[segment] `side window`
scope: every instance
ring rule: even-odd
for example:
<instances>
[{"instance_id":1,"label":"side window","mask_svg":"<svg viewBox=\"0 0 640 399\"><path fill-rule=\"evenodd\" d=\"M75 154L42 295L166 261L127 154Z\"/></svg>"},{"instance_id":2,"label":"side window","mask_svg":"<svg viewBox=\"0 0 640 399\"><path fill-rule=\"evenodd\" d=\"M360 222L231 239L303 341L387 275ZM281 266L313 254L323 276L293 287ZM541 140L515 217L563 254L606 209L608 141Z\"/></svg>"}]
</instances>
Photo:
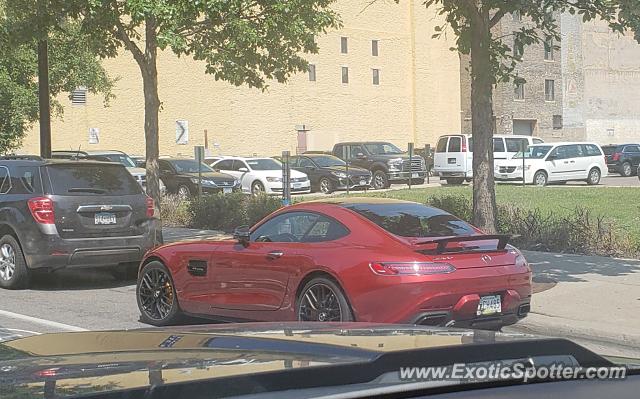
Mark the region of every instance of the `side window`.
<instances>
[{"instance_id":1,"label":"side window","mask_svg":"<svg viewBox=\"0 0 640 399\"><path fill-rule=\"evenodd\" d=\"M232 161L230 160L223 160L215 164L214 168L218 170L231 170Z\"/></svg>"},{"instance_id":2,"label":"side window","mask_svg":"<svg viewBox=\"0 0 640 399\"><path fill-rule=\"evenodd\" d=\"M232 165L231 163L230 170L233 171L240 171L241 168L245 168L248 170L250 170L248 166L244 161L240 160L232 160Z\"/></svg>"},{"instance_id":3,"label":"side window","mask_svg":"<svg viewBox=\"0 0 640 399\"><path fill-rule=\"evenodd\" d=\"M290 167L298 167L300 166L300 162L301 158L296 156L290 158Z\"/></svg>"},{"instance_id":4,"label":"side window","mask_svg":"<svg viewBox=\"0 0 640 399\"><path fill-rule=\"evenodd\" d=\"M42 189L39 170L37 167L23 166L15 168L14 173L11 177L11 182L12 192L16 194L31 194L35 193L40 194L42 193Z\"/></svg>"},{"instance_id":5,"label":"side window","mask_svg":"<svg viewBox=\"0 0 640 399\"><path fill-rule=\"evenodd\" d=\"M169 163L170 162L160 160L158 163L159 164L159 168L161 173L173 173L173 169Z\"/></svg>"},{"instance_id":6,"label":"side window","mask_svg":"<svg viewBox=\"0 0 640 399\"><path fill-rule=\"evenodd\" d=\"M566 159L569 157L568 154L568 146L560 146L555 148L552 152L552 154L556 156L556 159Z\"/></svg>"},{"instance_id":7,"label":"side window","mask_svg":"<svg viewBox=\"0 0 640 399\"><path fill-rule=\"evenodd\" d=\"M585 145L584 145L586 152L587 156L600 156L603 154L602 153L598 147L592 144L587 144Z\"/></svg>"},{"instance_id":8,"label":"side window","mask_svg":"<svg viewBox=\"0 0 640 399\"><path fill-rule=\"evenodd\" d=\"M627 146L625 147L623 152L627 153L631 153L640 152L640 148L639 147L635 145L630 145L632 146Z\"/></svg>"},{"instance_id":9,"label":"side window","mask_svg":"<svg viewBox=\"0 0 640 399\"><path fill-rule=\"evenodd\" d=\"M585 156L581 145L569 145L571 146L567 146L567 158L576 158Z\"/></svg>"},{"instance_id":10,"label":"side window","mask_svg":"<svg viewBox=\"0 0 640 399\"><path fill-rule=\"evenodd\" d=\"M11 180L8 168L5 166L0 166L0 194L7 194L11 189Z\"/></svg>"},{"instance_id":11,"label":"side window","mask_svg":"<svg viewBox=\"0 0 640 399\"><path fill-rule=\"evenodd\" d=\"M524 145L525 150L528 146L528 141L527 139L517 138L505 138L506 144L507 152L518 152L522 150L522 146Z\"/></svg>"},{"instance_id":12,"label":"side window","mask_svg":"<svg viewBox=\"0 0 640 399\"><path fill-rule=\"evenodd\" d=\"M493 141L493 151L496 152L503 152L505 151L505 147L504 142L502 138L494 138Z\"/></svg>"},{"instance_id":13,"label":"side window","mask_svg":"<svg viewBox=\"0 0 640 399\"><path fill-rule=\"evenodd\" d=\"M346 157L345 150L345 146L341 145L336 145L334 148L334 155L342 159L345 159Z\"/></svg>"},{"instance_id":14,"label":"side window","mask_svg":"<svg viewBox=\"0 0 640 399\"><path fill-rule=\"evenodd\" d=\"M361 145L354 145L350 146L350 158L356 158L356 156L360 153L364 155L366 153L364 149Z\"/></svg>"},{"instance_id":15,"label":"side window","mask_svg":"<svg viewBox=\"0 0 640 399\"><path fill-rule=\"evenodd\" d=\"M299 167L304 167L302 168L310 167L314 167L314 166L313 162L309 159L305 157L301 157L300 159L299 157Z\"/></svg>"},{"instance_id":16,"label":"side window","mask_svg":"<svg viewBox=\"0 0 640 399\"><path fill-rule=\"evenodd\" d=\"M448 137L441 137L437 143L436 152L441 153L447 152L446 151Z\"/></svg>"},{"instance_id":17,"label":"side window","mask_svg":"<svg viewBox=\"0 0 640 399\"><path fill-rule=\"evenodd\" d=\"M462 142L461 137L457 137L455 136L449 138L448 148L448 152L461 152L461 146L462 148L461 140Z\"/></svg>"},{"instance_id":18,"label":"side window","mask_svg":"<svg viewBox=\"0 0 640 399\"><path fill-rule=\"evenodd\" d=\"M349 234L348 230L339 222L318 214L303 212L290 212L278 216L268 221L256 229L251 235L251 240L257 242L317 242L334 240Z\"/></svg>"}]
</instances>

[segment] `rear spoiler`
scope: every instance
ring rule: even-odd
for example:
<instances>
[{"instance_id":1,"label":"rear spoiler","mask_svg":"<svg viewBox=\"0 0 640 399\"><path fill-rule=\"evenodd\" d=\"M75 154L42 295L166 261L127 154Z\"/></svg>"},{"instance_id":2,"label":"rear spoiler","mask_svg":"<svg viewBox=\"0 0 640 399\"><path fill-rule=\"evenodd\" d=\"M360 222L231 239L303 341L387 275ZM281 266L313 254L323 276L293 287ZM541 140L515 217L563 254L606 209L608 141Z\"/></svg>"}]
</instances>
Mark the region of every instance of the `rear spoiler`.
<instances>
[{"instance_id":1,"label":"rear spoiler","mask_svg":"<svg viewBox=\"0 0 640 399\"><path fill-rule=\"evenodd\" d=\"M472 252L483 252L504 251L509 241L517 237L517 236L501 234L497 234L495 235L486 235L464 236L460 236L417 242L413 245L418 245L437 244L437 246L433 252L433 253L438 254L447 253L447 247L449 243L456 242L485 241L496 240L499 240L495 250L491 250L469 251ZM450 251L453 252L462 252L460 251Z\"/></svg>"}]
</instances>

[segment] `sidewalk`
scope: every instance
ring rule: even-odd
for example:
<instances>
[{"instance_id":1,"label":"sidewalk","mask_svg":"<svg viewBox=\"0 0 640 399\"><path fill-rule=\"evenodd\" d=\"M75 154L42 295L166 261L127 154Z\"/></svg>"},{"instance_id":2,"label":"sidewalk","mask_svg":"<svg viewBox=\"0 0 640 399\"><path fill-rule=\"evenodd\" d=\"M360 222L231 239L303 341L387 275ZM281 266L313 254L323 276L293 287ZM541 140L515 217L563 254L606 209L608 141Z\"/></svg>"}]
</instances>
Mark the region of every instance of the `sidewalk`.
<instances>
[{"instance_id":1,"label":"sidewalk","mask_svg":"<svg viewBox=\"0 0 640 399\"><path fill-rule=\"evenodd\" d=\"M640 260L629 260L600 257L523 251L533 270L534 293L532 301L532 310L528 317L513 326L507 327L505 331L526 333L569 338L600 353L619 356L640 357ZM166 242L179 240L212 237L229 237L222 232L177 228L164 228L164 237Z\"/></svg>"}]
</instances>

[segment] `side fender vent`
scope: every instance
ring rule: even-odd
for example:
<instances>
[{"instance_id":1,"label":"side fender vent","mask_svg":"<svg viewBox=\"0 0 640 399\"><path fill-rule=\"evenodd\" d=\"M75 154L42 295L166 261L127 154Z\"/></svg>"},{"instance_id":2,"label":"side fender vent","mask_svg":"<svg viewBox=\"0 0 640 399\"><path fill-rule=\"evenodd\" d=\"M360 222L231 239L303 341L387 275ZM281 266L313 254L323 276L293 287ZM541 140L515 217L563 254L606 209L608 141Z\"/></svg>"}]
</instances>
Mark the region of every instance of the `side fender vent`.
<instances>
[{"instance_id":1,"label":"side fender vent","mask_svg":"<svg viewBox=\"0 0 640 399\"><path fill-rule=\"evenodd\" d=\"M193 259L188 261L187 270L191 275L196 276L206 276L207 272L207 261L201 260L197 260Z\"/></svg>"}]
</instances>

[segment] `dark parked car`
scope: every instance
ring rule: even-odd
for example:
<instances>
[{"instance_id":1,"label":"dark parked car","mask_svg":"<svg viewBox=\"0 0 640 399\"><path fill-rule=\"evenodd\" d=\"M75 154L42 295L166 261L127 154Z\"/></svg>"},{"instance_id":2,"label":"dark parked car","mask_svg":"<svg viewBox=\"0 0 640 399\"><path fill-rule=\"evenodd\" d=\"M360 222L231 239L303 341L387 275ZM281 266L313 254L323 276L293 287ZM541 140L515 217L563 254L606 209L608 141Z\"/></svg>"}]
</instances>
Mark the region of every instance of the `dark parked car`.
<instances>
[{"instance_id":1,"label":"dark parked car","mask_svg":"<svg viewBox=\"0 0 640 399\"><path fill-rule=\"evenodd\" d=\"M426 166L425 161L421 156L415 155L411 160L408 153L401 150L393 144L385 142L348 142L336 144L333 149L333 155L344 160L354 166L363 168L369 170L372 174L372 187L376 189L387 188L393 183L407 183L410 179L413 184L423 184L426 176Z\"/></svg>"},{"instance_id":2,"label":"dark parked car","mask_svg":"<svg viewBox=\"0 0 640 399\"><path fill-rule=\"evenodd\" d=\"M160 172L160 178L166 187L168 193L176 194L185 198L195 195L198 191L198 162L193 159L175 158L161 159L158 161ZM207 165L203 163L200 165L202 178L202 187L203 193L223 193L240 192L241 188L239 183L233 176L223 173L217 172Z\"/></svg>"},{"instance_id":3,"label":"dark parked car","mask_svg":"<svg viewBox=\"0 0 640 399\"><path fill-rule=\"evenodd\" d=\"M349 189L364 189L369 187L372 175L368 170L356 167L347 167L346 162L332 155L316 154L307 154L299 156L295 156L291 158L291 168L307 174L311 182L312 190L326 193L330 193L336 190L343 190L349 187Z\"/></svg>"},{"instance_id":4,"label":"dark parked car","mask_svg":"<svg viewBox=\"0 0 640 399\"><path fill-rule=\"evenodd\" d=\"M628 177L635 173L640 165L640 144L624 144L620 145L610 145L602 146L603 151L604 151L609 172L619 173L623 176Z\"/></svg>"},{"instance_id":5,"label":"dark parked car","mask_svg":"<svg viewBox=\"0 0 640 399\"><path fill-rule=\"evenodd\" d=\"M142 189L121 164L88 161L50 160L4 160L0 161L0 275L0 286L6 288L20 288L28 285L30 273L34 270L52 270L90 266L117 266L112 269L118 277L125 277L135 270L144 253L156 244L156 224L153 201L143 193Z\"/></svg>"}]
</instances>

